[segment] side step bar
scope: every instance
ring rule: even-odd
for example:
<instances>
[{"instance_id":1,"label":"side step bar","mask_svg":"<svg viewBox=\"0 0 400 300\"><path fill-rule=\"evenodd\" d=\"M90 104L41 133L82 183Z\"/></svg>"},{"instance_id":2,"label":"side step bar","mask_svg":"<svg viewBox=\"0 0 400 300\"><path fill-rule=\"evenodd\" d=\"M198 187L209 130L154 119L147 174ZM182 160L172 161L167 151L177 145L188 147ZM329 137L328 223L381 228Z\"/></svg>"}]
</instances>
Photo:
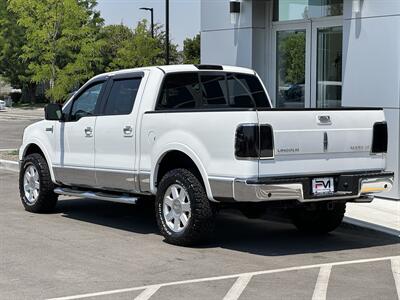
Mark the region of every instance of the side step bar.
<instances>
[{"instance_id":1,"label":"side step bar","mask_svg":"<svg viewBox=\"0 0 400 300\"><path fill-rule=\"evenodd\" d=\"M96 192L79 190L68 188L64 188L58 187L53 191L57 194L61 195L92 199L99 200L114 202L128 204L136 204L136 203L138 199L137 197L132 197L121 195L114 194L110 194L103 192Z\"/></svg>"}]
</instances>

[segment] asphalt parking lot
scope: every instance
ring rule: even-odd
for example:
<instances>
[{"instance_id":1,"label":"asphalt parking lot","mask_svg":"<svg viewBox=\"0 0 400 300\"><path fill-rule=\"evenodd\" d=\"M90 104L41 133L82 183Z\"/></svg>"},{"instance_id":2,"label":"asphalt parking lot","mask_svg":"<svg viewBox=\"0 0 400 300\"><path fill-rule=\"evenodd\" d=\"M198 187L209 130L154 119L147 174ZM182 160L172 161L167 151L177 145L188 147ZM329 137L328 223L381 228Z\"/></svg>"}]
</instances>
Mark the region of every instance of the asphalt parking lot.
<instances>
[{"instance_id":1,"label":"asphalt parking lot","mask_svg":"<svg viewBox=\"0 0 400 300\"><path fill-rule=\"evenodd\" d=\"M305 299L337 299L397 299L396 282L400 286L400 247L398 238L348 225L327 236L319 237L300 234L289 224L260 220L249 220L239 215L226 213L219 216L215 235L210 243L196 248L181 248L166 244L158 233L152 207L148 205L133 206L83 199L61 199L54 214L42 215L31 214L24 211L18 197L16 173L0 171L0 254L0 299L45 299L63 297L67 299L131 299L137 297L141 299L238 299Z\"/></svg>"},{"instance_id":2,"label":"asphalt parking lot","mask_svg":"<svg viewBox=\"0 0 400 300\"><path fill-rule=\"evenodd\" d=\"M0 150L7 149L18 149L22 142L23 129L32 123L37 121L43 118L44 114L43 109L10 109L7 111L0 111Z\"/></svg>"}]
</instances>

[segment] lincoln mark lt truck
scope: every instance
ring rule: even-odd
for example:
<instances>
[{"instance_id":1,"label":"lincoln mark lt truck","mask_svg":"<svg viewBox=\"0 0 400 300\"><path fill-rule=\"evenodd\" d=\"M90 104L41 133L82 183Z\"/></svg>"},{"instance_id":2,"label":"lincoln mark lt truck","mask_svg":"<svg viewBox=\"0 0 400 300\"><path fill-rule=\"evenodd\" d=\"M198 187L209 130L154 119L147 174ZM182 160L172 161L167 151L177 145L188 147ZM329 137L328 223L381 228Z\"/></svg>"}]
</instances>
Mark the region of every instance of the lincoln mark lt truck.
<instances>
[{"instance_id":1,"label":"lincoln mark lt truck","mask_svg":"<svg viewBox=\"0 0 400 300\"><path fill-rule=\"evenodd\" d=\"M385 171L388 136L383 110L356 108L330 109L273 109L267 92L258 75L251 69L211 65L183 65L131 69L99 75L88 81L64 106L49 104L45 109L45 119L26 128L20 153L20 196L25 209L30 212L39 213L51 211L55 206L59 195L87 198L126 203L134 203L139 199L155 200L155 212L159 228L168 243L187 246L204 240L212 231L216 212L225 207L238 207L245 215L254 216L270 206L284 210L299 230L326 233L338 227L342 221L347 202L371 202L374 193L391 190L394 174Z\"/></svg>"}]
</instances>

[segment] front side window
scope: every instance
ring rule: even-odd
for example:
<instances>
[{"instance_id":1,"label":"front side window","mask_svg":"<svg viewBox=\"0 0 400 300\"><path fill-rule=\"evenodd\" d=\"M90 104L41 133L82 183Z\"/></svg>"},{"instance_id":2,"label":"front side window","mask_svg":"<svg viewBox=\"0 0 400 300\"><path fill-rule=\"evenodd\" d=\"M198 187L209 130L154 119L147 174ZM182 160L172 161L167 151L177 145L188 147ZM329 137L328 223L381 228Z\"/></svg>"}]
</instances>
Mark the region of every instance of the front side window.
<instances>
[{"instance_id":1,"label":"front side window","mask_svg":"<svg viewBox=\"0 0 400 300\"><path fill-rule=\"evenodd\" d=\"M71 111L70 116L70 121L76 121L83 117L93 116L100 95L105 82L101 82L93 85L89 87L79 96L73 102Z\"/></svg>"},{"instance_id":2,"label":"front side window","mask_svg":"<svg viewBox=\"0 0 400 300\"><path fill-rule=\"evenodd\" d=\"M177 73L175 74L170 74L166 76L162 89L160 99L157 106L157 110L176 109L191 109L196 108L199 102L200 96L200 90L198 77L198 73Z\"/></svg>"},{"instance_id":3,"label":"front side window","mask_svg":"<svg viewBox=\"0 0 400 300\"><path fill-rule=\"evenodd\" d=\"M130 79L113 80L113 83L110 94L108 98L104 112L104 115L126 115L131 113L132 111L137 94L141 82L141 78L132 78Z\"/></svg>"}]
</instances>

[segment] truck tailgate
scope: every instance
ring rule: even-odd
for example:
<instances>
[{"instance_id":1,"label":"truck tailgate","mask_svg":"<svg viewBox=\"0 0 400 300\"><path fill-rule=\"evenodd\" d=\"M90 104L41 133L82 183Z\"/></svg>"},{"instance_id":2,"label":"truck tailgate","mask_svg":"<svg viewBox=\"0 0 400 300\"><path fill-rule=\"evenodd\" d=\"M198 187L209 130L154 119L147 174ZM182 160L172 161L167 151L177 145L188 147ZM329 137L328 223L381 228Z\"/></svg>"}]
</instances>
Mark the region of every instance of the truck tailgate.
<instances>
[{"instance_id":1,"label":"truck tailgate","mask_svg":"<svg viewBox=\"0 0 400 300\"><path fill-rule=\"evenodd\" d=\"M381 170L385 168L385 159L384 154L371 154L371 150L373 138L373 128L375 123L384 121L384 110L366 110L341 109L337 110L274 110L258 111L259 124L270 124L273 130L274 146L274 159L259 159L259 176L290 176L310 174L323 174L373 170Z\"/></svg>"}]
</instances>

